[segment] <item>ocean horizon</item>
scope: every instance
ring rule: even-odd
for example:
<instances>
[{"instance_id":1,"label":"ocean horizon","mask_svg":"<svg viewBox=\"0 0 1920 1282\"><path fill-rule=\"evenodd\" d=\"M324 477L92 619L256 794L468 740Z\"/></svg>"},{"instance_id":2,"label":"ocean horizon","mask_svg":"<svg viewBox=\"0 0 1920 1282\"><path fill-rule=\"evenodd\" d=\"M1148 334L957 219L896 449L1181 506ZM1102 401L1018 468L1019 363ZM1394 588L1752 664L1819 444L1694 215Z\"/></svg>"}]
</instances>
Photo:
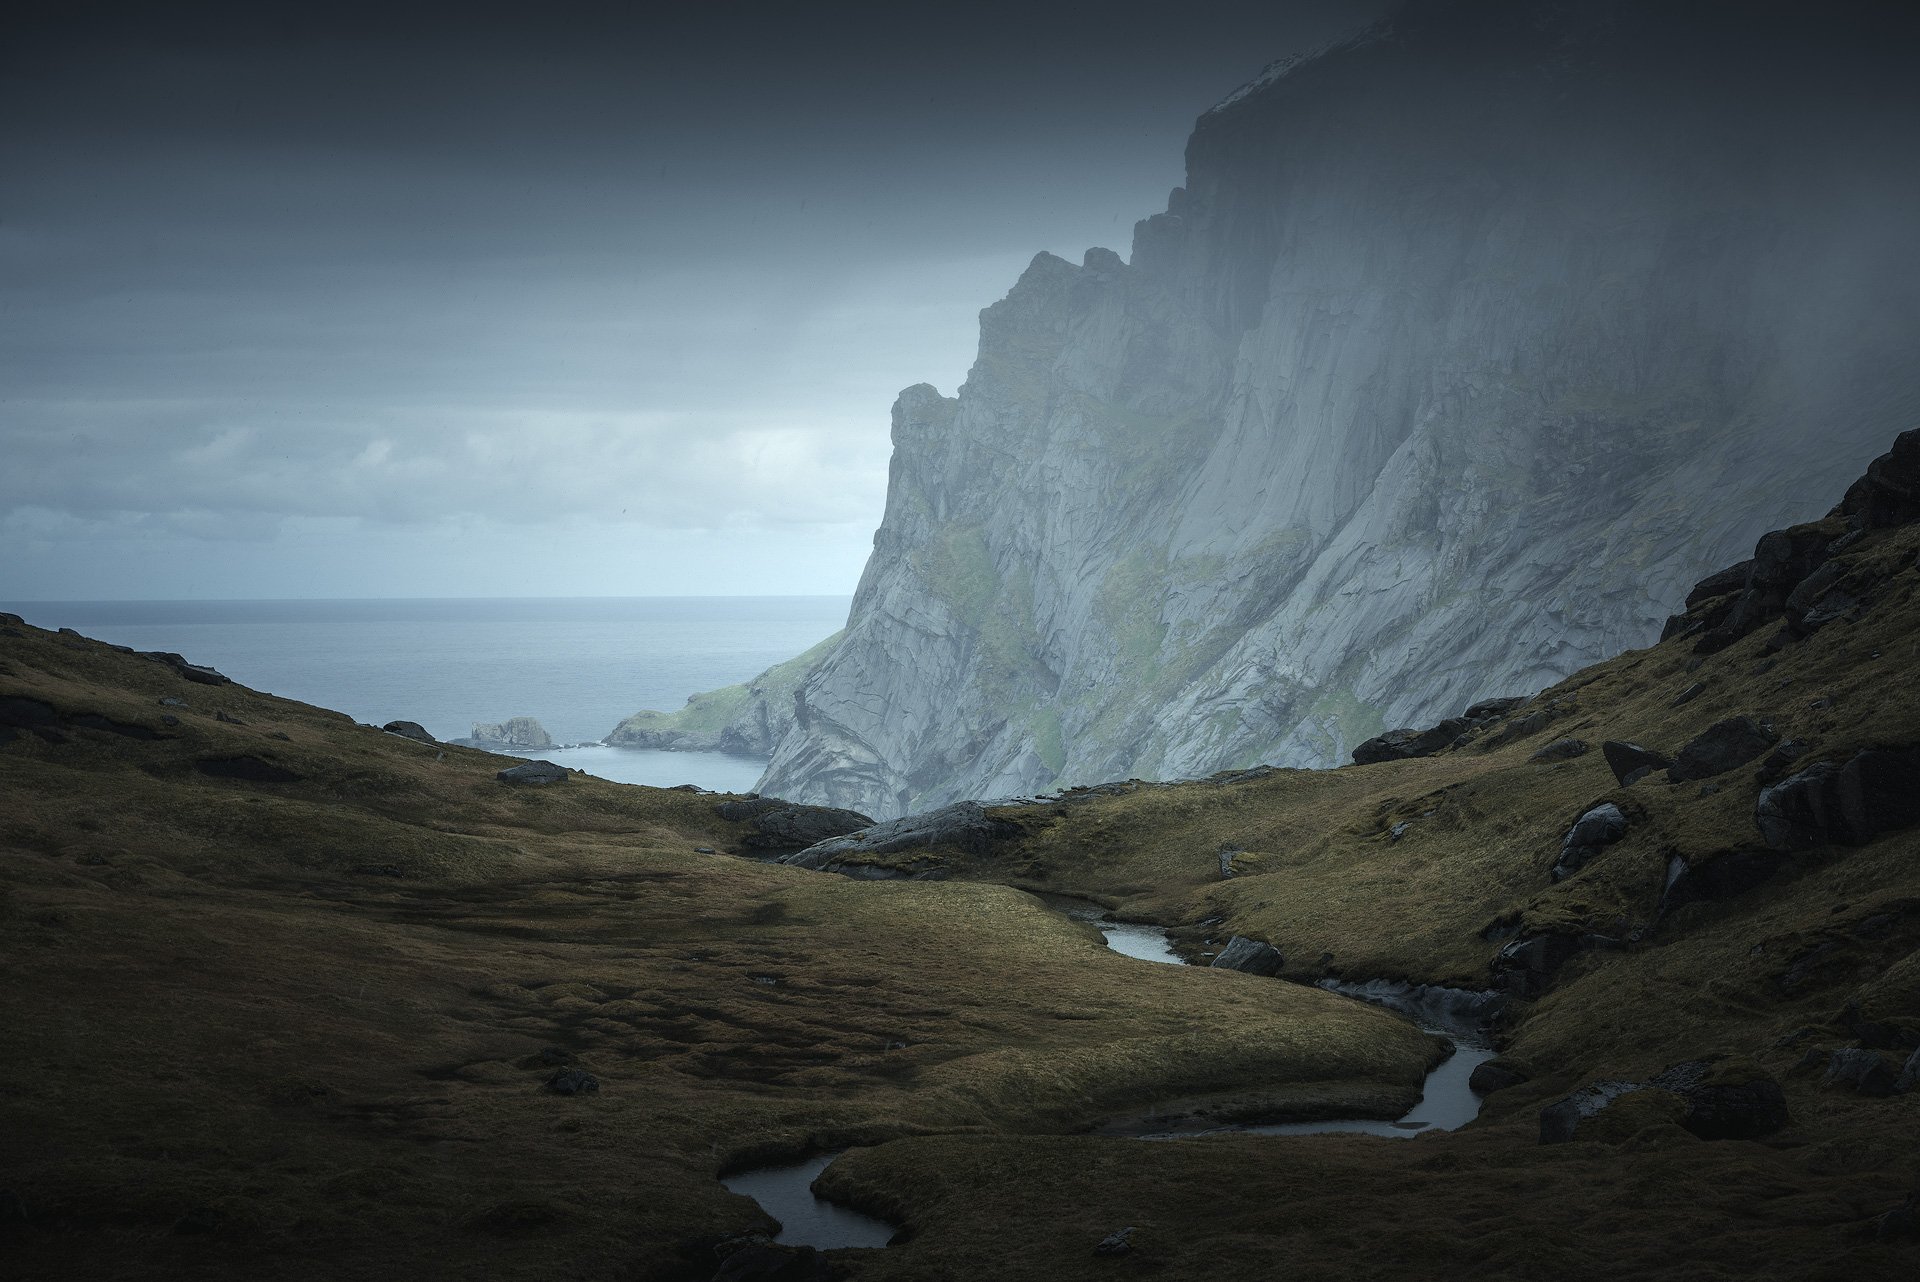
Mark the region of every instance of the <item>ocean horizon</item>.
<instances>
[{"instance_id":1,"label":"ocean horizon","mask_svg":"<svg viewBox=\"0 0 1920 1282\"><path fill-rule=\"evenodd\" d=\"M664 752L595 746L624 718L646 707L671 712L696 693L742 682L806 650L844 625L850 596L614 597L395 598L0 602L2 608L43 629L67 627L109 643L180 653L251 688L344 712L363 722L416 721L441 740L469 736L473 725L532 715L559 745L587 745L537 754L612 780L663 786L691 783L718 791L750 791L765 765L759 758L702 752Z\"/></svg>"}]
</instances>

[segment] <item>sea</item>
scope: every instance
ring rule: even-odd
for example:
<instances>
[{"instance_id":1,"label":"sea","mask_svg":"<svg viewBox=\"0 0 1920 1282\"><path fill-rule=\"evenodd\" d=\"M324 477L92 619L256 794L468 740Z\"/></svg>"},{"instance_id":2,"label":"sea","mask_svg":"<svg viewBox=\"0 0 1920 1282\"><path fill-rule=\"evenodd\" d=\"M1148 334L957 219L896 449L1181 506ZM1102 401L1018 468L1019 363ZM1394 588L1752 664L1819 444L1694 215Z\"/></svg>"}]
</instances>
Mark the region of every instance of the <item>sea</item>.
<instances>
[{"instance_id":1,"label":"sea","mask_svg":"<svg viewBox=\"0 0 1920 1282\"><path fill-rule=\"evenodd\" d=\"M766 765L760 758L708 752L669 752L609 747L601 742L623 718L641 709L676 710L696 693L742 682L806 650L844 626L851 598L842 596L704 597L215 601L89 601L0 603L42 629L68 627L109 643L178 653L257 690L337 710L366 723L413 720L441 739L469 736L474 725L531 715L561 747L533 754L614 781L666 786L690 783L716 791L750 792Z\"/></svg>"}]
</instances>

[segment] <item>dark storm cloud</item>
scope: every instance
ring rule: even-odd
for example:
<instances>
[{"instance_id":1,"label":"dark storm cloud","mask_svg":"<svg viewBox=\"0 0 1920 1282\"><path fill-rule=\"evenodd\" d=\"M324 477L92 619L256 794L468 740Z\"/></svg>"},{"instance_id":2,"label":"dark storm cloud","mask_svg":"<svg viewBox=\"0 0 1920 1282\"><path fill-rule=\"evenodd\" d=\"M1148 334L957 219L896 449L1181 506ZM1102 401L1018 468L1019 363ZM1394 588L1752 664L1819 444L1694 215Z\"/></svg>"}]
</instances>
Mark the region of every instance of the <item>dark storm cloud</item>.
<instances>
[{"instance_id":1,"label":"dark storm cloud","mask_svg":"<svg viewBox=\"0 0 1920 1282\"><path fill-rule=\"evenodd\" d=\"M568 518L679 528L844 526L831 591L849 584L881 500L891 393L926 378L951 390L971 356L974 312L1000 295L1034 251L1119 247L1180 177L1179 149L1193 117L1268 60L1356 27L1373 9L1319 0L1301 4L899 6L859 4L38 5L14 26L0 69L0 396L0 540L30 540L41 581L60 572L63 538L277 538L277 517L419 524L471 516L524 524ZM84 579L99 539L75 543L71 569Z\"/></svg>"}]
</instances>

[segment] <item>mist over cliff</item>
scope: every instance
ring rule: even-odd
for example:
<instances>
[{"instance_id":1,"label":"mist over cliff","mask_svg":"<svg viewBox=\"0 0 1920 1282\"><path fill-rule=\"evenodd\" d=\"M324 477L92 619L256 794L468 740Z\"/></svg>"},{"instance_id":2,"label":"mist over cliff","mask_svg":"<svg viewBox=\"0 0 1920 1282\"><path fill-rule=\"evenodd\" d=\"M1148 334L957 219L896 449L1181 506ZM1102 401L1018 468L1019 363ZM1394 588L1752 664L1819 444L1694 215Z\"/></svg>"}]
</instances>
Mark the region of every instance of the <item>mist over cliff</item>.
<instances>
[{"instance_id":1,"label":"mist over cliff","mask_svg":"<svg viewBox=\"0 0 1920 1282\"><path fill-rule=\"evenodd\" d=\"M895 404L889 499L845 632L802 676L739 712L773 754L762 791L889 816L942 803L1124 777L1182 777L1253 764L1330 765L1380 728L1433 721L1480 697L1536 689L1621 648L1650 642L1698 574L1743 556L1759 533L1806 517L1920 415L1920 266L1908 33L1891 6L1753 6L1480 2L1417 6L1339 47L1270 71L1199 120L1187 149L1188 184L1135 229L1130 258L1093 248L1079 266L1044 253L982 318L978 359L955 397L909 387Z\"/></svg>"}]
</instances>

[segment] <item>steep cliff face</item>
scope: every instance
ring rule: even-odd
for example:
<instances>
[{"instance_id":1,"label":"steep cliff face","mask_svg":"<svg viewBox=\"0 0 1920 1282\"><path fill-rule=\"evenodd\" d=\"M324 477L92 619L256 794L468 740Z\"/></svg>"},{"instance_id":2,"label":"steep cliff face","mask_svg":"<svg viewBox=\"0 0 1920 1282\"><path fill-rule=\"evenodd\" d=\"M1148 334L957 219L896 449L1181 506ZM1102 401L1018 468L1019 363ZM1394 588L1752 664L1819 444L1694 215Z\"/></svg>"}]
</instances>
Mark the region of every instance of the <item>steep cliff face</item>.
<instances>
[{"instance_id":1,"label":"steep cliff face","mask_svg":"<svg viewBox=\"0 0 1920 1282\"><path fill-rule=\"evenodd\" d=\"M982 318L979 357L956 399L914 386L895 405L889 503L845 633L792 691L762 791L882 814L1112 778L1188 776L1255 763L1332 764L1384 725L1425 724L1479 697L1540 687L1628 645L1648 643L1698 574L1742 555L1761 531L1802 519L1920 414L1920 257L1907 133L1919 119L1901 48L1862 5L1820 32L1765 6L1562 6L1497 2L1430 7L1256 84L1201 119L1188 147L1188 185L1136 229L1130 262L1097 248L1078 266L1044 253Z\"/></svg>"}]
</instances>

